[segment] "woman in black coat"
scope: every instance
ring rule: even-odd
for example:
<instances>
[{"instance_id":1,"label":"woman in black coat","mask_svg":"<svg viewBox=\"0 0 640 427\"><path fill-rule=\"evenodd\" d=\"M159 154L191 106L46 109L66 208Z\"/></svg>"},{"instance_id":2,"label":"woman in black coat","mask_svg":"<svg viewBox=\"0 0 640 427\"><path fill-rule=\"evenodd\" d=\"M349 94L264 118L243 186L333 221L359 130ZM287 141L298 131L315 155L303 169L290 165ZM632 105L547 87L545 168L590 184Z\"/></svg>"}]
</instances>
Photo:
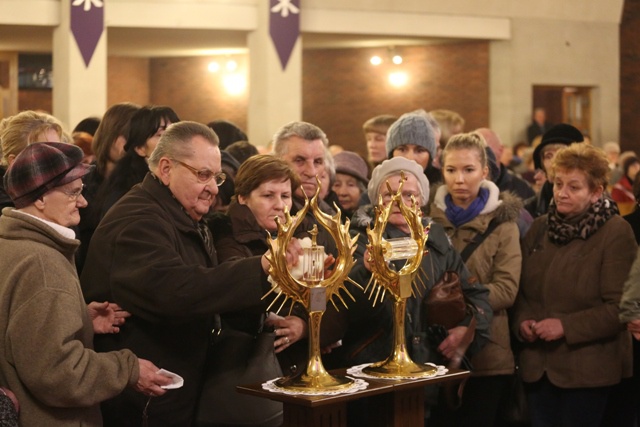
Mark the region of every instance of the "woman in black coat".
<instances>
[{"instance_id":1,"label":"woman in black coat","mask_svg":"<svg viewBox=\"0 0 640 427\"><path fill-rule=\"evenodd\" d=\"M135 185L141 182L149 171L147 160L153 151L163 133L169 125L180 121L179 117L170 107L162 106L145 106L136 111L132 117L129 126L129 135L124 146L125 155L116 163L114 170L99 188L94 202L96 206L92 209L98 217L98 222L115 203Z\"/></svg>"}]
</instances>

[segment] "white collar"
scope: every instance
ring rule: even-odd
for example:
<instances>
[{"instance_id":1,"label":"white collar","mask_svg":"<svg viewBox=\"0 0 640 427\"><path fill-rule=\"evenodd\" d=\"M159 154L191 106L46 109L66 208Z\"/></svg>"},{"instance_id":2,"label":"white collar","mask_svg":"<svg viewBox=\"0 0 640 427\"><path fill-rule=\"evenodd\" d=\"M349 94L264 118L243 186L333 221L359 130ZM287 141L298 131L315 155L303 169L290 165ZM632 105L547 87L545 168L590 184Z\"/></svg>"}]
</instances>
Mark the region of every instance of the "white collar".
<instances>
[{"instance_id":1,"label":"white collar","mask_svg":"<svg viewBox=\"0 0 640 427\"><path fill-rule=\"evenodd\" d=\"M499 198L500 189L493 182L485 179L481 182L481 187L489 190L489 197L485 206L479 214L485 214L493 211L503 203ZM437 189L434 202L437 207L444 212L446 209L445 196L449 193L445 183Z\"/></svg>"},{"instance_id":2,"label":"white collar","mask_svg":"<svg viewBox=\"0 0 640 427\"><path fill-rule=\"evenodd\" d=\"M71 239L76 239L76 234L74 230L70 228L61 225L44 219L23 211L17 209L14 211L28 216L36 219L44 223L52 228L61 235L66 238Z\"/></svg>"}]
</instances>

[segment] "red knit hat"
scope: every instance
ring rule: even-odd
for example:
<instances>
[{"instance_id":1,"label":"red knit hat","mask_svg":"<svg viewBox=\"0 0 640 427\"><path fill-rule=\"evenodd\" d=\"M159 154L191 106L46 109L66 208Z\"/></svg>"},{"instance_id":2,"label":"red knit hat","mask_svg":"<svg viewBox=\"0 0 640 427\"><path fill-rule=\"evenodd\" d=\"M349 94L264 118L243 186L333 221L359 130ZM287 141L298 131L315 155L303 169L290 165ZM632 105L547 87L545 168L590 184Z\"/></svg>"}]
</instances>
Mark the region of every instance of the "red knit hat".
<instances>
[{"instance_id":1,"label":"red knit hat","mask_svg":"<svg viewBox=\"0 0 640 427\"><path fill-rule=\"evenodd\" d=\"M72 144L53 142L45 142L30 144L17 156L6 172L4 178L5 189L18 209L29 205L53 188L69 183L86 175L92 167L83 163L83 153L80 148Z\"/></svg>"}]
</instances>

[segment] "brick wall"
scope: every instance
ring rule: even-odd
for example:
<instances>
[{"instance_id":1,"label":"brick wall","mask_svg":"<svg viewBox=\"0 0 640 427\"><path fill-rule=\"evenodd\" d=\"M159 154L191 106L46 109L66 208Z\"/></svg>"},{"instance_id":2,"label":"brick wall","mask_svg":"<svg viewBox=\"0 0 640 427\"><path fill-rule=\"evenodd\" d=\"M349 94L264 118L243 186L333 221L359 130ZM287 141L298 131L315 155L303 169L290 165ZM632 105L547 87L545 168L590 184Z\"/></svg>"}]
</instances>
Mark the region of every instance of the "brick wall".
<instances>
[{"instance_id":1,"label":"brick wall","mask_svg":"<svg viewBox=\"0 0 640 427\"><path fill-rule=\"evenodd\" d=\"M38 110L50 113L52 112L52 89L20 89L18 92L18 107L20 111L29 110Z\"/></svg>"},{"instance_id":2,"label":"brick wall","mask_svg":"<svg viewBox=\"0 0 640 427\"><path fill-rule=\"evenodd\" d=\"M0 85L4 88L8 88L10 84L10 77L9 62L0 60Z\"/></svg>"},{"instance_id":3,"label":"brick wall","mask_svg":"<svg viewBox=\"0 0 640 427\"><path fill-rule=\"evenodd\" d=\"M150 104L149 85L149 64L150 60L146 58L136 58L113 56L109 56L107 67L107 85L108 89L107 98L107 102L109 106L117 103L126 102L132 102L141 105Z\"/></svg>"},{"instance_id":4,"label":"brick wall","mask_svg":"<svg viewBox=\"0 0 640 427\"><path fill-rule=\"evenodd\" d=\"M638 120L638 111L640 111L640 40L638 28L640 28L640 1L625 1L620 29L620 143L623 150L633 150L640 155L640 120Z\"/></svg>"},{"instance_id":5,"label":"brick wall","mask_svg":"<svg viewBox=\"0 0 640 427\"><path fill-rule=\"evenodd\" d=\"M489 119L489 63L489 51L487 42L398 47L394 50L404 58L401 66L388 65L390 57L386 49L330 49L305 51L303 57L303 119L321 127L327 134L331 143L341 145L347 149L367 154L361 125L369 118L381 114L399 115L405 112L420 108L428 110L439 109L451 109L461 114L466 120L466 130L488 125ZM392 87L388 82L389 71L401 69L408 73L409 79L407 86L399 88ZM386 62L375 68L369 61L374 54L381 56Z\"/></svg>"},{"instance_id":6,"label":"brick wall","mask_svg":"<svg viewBox=\"0 0 640 427\"><path fill-rule=\"evenodd\" d=\"M372 55L379 54L388 61L387 49L334 49L306 50L303 55L303 119L319 126L327 133L331 142L366 155L361 127L363 122L373 116L386 113L398 115L421 107L428 110L443 108L455 110L465 118L467 131L488 124L489 95L488 80L489 49L487 42L473 42L396 48L405 60L401 67L391 67L384 64L374 68L369 61ZM193 120L205 123L215 119L227 119L245 130L247 123L248 91L240 95L228 95L222 84L223 72L211 73L206 68L213 57L140 58L116 57L110 56L108 62L108 104L127 101L143 104L171 105L182 120ZM20 109L34 108L51 109L50 91L21 92ZM410 76L406 87L394 88L388 84L388 73L394 68L402 68ZM240 71L247 66L247 57L235 56Z\"/></svg>"},{"instance_id":7,"label":"brick wall","mask_svg":"<svg viewBox=\"0 0 640 427\"><path fill-rule=\"evenodd\" d=\"M226 92L223 86L222 79L225 75L223 71L212 73L208 71L208 65L214 59L210 57L181 57L177 58L156 58L151 60L150 69L150 99L155 104L172 106L182 120L192 120L206 123L218 119L231 121L242 129L247 129L248 90L240 95L231 95ZM246 65L247 61L246 57L234 57L241 71ZM221 65L225 58L217 58Z\"/></svg>"}]
</instances>

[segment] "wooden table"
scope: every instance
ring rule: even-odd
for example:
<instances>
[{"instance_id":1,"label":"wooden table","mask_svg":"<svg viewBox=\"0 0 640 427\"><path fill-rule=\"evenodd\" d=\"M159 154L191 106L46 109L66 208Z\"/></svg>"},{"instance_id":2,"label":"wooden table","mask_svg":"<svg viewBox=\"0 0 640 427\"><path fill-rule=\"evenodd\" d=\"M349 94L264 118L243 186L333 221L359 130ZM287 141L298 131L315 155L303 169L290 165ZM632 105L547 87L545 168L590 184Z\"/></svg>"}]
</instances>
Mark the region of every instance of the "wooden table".
<instances>
[{"instance_id":1,"label":"wooden table","mask_svg":"<svg viewBox=\"0 0 640 427\"><path fill-rule=\"evenodd\" d=\"M244 385L236 387L238 392L278 401L283 403L283 427L347 427L347 402L368 397L372 398L371 410L368 420L363 420L363 425L375 427L389 426L398 427L422 426L424 421L424 386L448 382L460 382L470 375L470 371L458 370L452 370L441 376L417 379L388 380L363 378L369 385L366 389L354 393L324 396L304 395L291 395L272 392L263 390L261 384ZM330 371L334 375L345 375L345 370Z\"/></svg>"}]
</instances>

